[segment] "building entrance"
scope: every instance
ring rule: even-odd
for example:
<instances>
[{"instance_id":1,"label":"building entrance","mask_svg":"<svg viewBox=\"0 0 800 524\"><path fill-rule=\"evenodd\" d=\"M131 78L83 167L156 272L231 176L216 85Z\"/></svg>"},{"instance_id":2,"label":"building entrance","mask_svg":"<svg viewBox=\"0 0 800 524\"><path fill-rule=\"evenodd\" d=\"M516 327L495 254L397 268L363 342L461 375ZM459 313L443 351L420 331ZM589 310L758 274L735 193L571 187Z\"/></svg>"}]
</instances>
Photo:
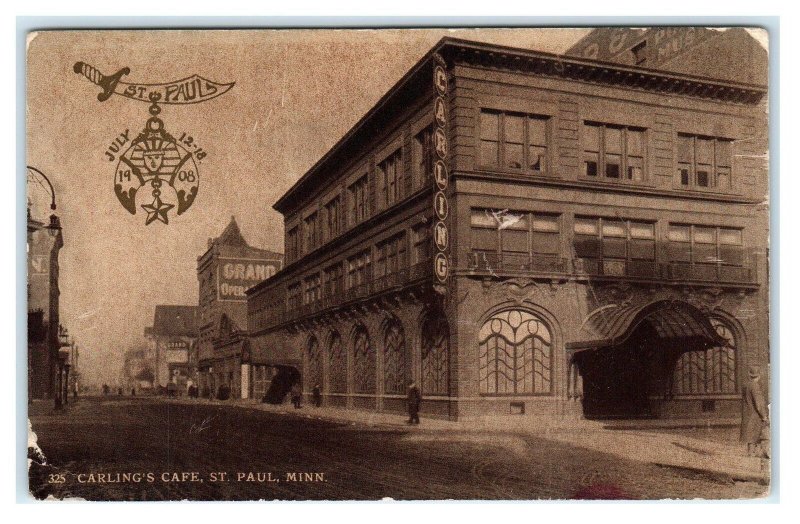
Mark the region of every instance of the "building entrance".
<instances>
[{"instance_id":1,"label":"building entrance","mask_svg":"<svg viewBox=\"0 0 800 524\"><path fill-rule=\"evenodd\" d=\"M708 318L694 307L684 302L661 302L642 307L609 309L592 319L594 332L605 336L595 338L602 344L574 353L573 360L583 381L583 411L586 418L593 419L616 418L648 418L658 416L657 406L650 401L655 398L663 399L672 395L674 369L684 353L703 354L721 344L722 339Z\"/></svg>"}]
</instances>

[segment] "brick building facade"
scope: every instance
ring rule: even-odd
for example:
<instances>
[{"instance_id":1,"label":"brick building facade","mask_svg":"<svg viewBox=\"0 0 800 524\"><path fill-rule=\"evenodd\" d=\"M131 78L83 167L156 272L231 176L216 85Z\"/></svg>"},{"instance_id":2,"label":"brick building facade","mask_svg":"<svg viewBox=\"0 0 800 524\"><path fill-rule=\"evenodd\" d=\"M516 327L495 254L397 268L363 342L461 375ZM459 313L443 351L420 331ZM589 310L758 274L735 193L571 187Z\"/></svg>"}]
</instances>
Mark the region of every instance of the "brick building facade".
<instances>
[{"instance_id":1,"label":"brick building facade","mask_svg":"<svg viewBox=\"0 0 800 524\"><path fill-rule=\"evenodd\" d=\"M262 398L265 392L266 370L259 362L252 363L248 352L246 289L272 275L281 269L283 262L282 254L250 246L244 239L233 216L230 222L220 236L209 240L208 250L198 258L197 273L199 285L199 336L196 349L200 393L206 396L217 396L221 385L227 385L232 398Z\"/></svg>"},{"instance_id":2,"label":"brick building facade","mask_svg":"<svg viewBox=\"0 0 800 524\"><path fill-rule=\"evenodd\" d=\"M372 410L402 411L408 380L417 381L423 393L423 414L453 419L490 414L521 412L532 414L580 413L588 417L735 415L740 411L740 390L748 365L768 366L767 192L765 86L445 38L418 62L378 103L273 206L285 216L286 268L247 292L251 354L261 361L300 380L306 395L319 382L325 404Z\"/></svg>"}]
</instances>

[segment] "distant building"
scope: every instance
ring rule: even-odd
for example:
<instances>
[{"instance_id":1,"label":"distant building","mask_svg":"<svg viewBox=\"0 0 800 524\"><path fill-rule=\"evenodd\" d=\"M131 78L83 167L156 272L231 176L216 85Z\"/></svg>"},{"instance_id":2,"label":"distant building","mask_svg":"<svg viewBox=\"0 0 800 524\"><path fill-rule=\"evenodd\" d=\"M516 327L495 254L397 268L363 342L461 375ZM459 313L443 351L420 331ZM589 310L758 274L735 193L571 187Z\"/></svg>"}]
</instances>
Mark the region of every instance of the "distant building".
<instances>
[{"instance_id":1,"label":"distant building","mask_svg":"<svg viewBox=\"0 0 800 524\"><path fill-rule=\"evenodd\" d=\"M243 237L234 217L217 238L209 239L207 252L198 257L197 274L199 286L199 302L198 311L199 333L196 349L200 394L216 396L221 385L228 385L232 398L262 398L265 392L266 370L262 362L252 360L248 349L246 289L270 277L283 267L283 254L250 246Z\"/></svg>"},{"instance_id":2,"label":"distant building","mask_svg":"<svg viewBox=\"0 0 800 524\"><path fill-rule=\"evenodd\" d=\"M153 326L146 328L144 333L150 344L149 349L153 355L154 387L176 389L180 392L184 392L195 371L190 368L189 352L198 335L198 306L182 305L157 305L155 309Z\"/></svg>"},{"instance_id":3,"label":"distant building","mask_svg":"<svg viewBox=\"0 0 800 524\"><path fill-rule=\"evenodd\" d=\"M583 415L587 417L737 417L741 410L741 390L748 366L768 366L768 225L767 118L762 106L767 90L757 79L761 52L752 39L742 45L755 56L739 56L737 44L749 34L736 30L721 34L697 30L697 48L715 52L701 60L689 52L670 58L690 45L688 33L650 31L606 52L613 35L597 33L597 51L588 58L589 40L579 58L449 38L442 39L329 151L273 206L285 219L286 268L248 291L248 322L252 357L283 371L287 380L300 381L306 395L320 383L325 405L401 412L409 379L420 385L424 415L454 419L488 414ZM655 63L687 68L696 63L707 67L682 73L649 68ZM725 80L716 63L737 62L736 78ZM670 34L673 56L659 49ZM609 63L625 51L627 58L638 63Z\"/></svg>"},{"instance_id":4,"label":"distant building","mask_svg":"<svg viewBox=\"0 0 800 524\"><path fill-rule=\"evenodd\" d=\"M129 348L125 353L122 374L122 382L127 394L132 388L138 391L145 391L152 390L155 382L155 353L154 348L146 347Z\"/></svg>"},{"instance_id":5,"label":"distant building","mask_svg":"<svg viewBox=\"0 0 800 524\"><path fill-rule=\"evenodd\" d=\"M645 68L758 85L766 85L768 77L768 51L743 28L717 29L678 26L680 27L655 27L646 29L605 27L594 29L566 51L565 55Z\"/></svg>"}]
</instances>

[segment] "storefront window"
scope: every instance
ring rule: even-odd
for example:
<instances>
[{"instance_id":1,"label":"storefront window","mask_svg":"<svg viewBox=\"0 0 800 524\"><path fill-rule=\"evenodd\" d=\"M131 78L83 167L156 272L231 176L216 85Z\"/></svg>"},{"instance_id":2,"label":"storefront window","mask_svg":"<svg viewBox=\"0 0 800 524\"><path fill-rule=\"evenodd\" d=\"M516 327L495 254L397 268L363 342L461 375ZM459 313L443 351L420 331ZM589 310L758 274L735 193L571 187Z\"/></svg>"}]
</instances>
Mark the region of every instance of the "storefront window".
<instances>
[{"instance_id":1,"label":"storefront window","mask_svg":"<svg viewBox=\"0 0 800 524\"><path fill-rule=\"evenodd\" d=\"M480 393L487 395L548 395L552 393L552 343L550 331L540 318L524 310L509 310L496 314L484 323L479 333L479 379Z\"/></svg>"}]
</instances>

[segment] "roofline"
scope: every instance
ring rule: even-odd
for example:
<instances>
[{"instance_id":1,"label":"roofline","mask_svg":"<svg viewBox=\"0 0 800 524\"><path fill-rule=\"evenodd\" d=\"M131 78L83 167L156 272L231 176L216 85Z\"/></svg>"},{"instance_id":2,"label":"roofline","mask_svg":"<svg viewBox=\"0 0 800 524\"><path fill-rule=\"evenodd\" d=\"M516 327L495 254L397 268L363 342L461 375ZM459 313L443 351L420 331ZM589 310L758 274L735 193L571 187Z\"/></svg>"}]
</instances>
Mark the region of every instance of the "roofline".
<instances>
[{"instance_id":1,"label":"roofline","mask_svg":"<svg viewBox=\"0 0 800 524\"><path fill-rule=\"evenodd\" d=\"M310 168L306 172L292 187L273 204L273 209L280 212L280 209L289 197L309 178L315 173L318 168L322 165L344 144L361 128L363 127L373 114L388 102L419 70L423 68L431 57L451 39L448 37L443 37L398 80L376 103L372 108L368 110L356 124Z\"/></svg>"},{"instance_id":2,"label":"roofline","mask_svg":"<svg viewBox=\"0 0 800 524\"><path fill-rule=\"evenodd\" d=\"M314 164L272 205L273 209L284 214L286 204L310 178L362 128L370 121L374 114L384 106L425 66L434 54L439 53L446 47L470 48L476 51L504 54L557 62L563 66L601 68L612 73L635 75L646 74L657 79L683 81L698 84L702 86L743 90L759 92L762 96L767 93L767 86L719 80L707 77L670 72L657 69L622 65L617 63L585 58L574 57L545 52L445 36L441 39L384 94L373 107Z\"/></svg>"}]
</instances>

